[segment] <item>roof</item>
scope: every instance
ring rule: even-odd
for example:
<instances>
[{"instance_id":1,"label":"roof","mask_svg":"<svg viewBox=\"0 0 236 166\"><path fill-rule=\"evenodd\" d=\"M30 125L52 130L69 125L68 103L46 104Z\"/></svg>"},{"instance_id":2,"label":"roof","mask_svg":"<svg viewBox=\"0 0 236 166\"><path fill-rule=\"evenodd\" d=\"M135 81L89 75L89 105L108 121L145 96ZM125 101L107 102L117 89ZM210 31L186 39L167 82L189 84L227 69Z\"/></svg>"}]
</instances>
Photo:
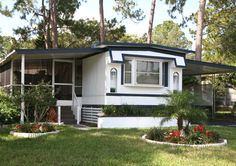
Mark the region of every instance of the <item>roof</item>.
<instances>
[{"instance_id":1,"label":"roof","mask_svg":"<svg viewBox=\"0 0 236 166\"><path fill-rule=\"evenodd\" d=\"M71 58L75 57L79 58L83 58L97 54L110 50L137 50L148 51L152 51L169 54L185 56L185 54L190 53L194 53L194 51L183 49L165 46L153 44L146 44L126 43L101 43L103 44L96 45L92 48L67 48L47 49L17 49L13 51L0 61L0 65L1 64L8 62L12 57L17 58L21 55L23 54L26 56L30 56L34 58L42 58L42 56L46 56L43 58Z\"/></svg>"},{"instance_id":2,"label":"roof","mask_svg":"<svg viewBox=\"0 0 236 166\"><path fill-rule=\"evenodd\" d=\"M52 57L59 58L65 58L66 55L66 58L71 58L75 57L82 58L89 56L90 56L101 53L107 51L107 49L105 48L58 48L56 49L17 49L13 51L9 54L2 60L0 61L0 65L1 64L9 60L13 57L17 58L19 56L23 54L26 56L30 56L34 58L42 58L42 56L47 56L43 58L54 58Z\"/></svg>"},{"instance_id":3,"label":"roof","mask_svg":"<svg viewBox=\"0 0 236 166\"><path fill-rule=\"evenodd\" d=\"M183 70L183 75L199 75L214 74L223 73L236 72L236 68L235 66L231 66L222 64L211 63L207 62L198 61L186 59L186 63L187 67Z\"/></svg>"},{"instance_id":4,"label":"roof","mask_svg":"<svg viewBox=\"0 0 236 166\"><path fill-rule=\"evenodd\" d=\"M155 44L147 44L131 43L124 43L118 42L114 43L110 42L105 42L100 44L96 46L102 48L104 48L105 47L113 49L127 49L131 50L131 49L148 50L156 50L158 51L163 50L177 53L186 54L191 53L195 53L195 51L179 48L167 46Z\"/></svg>"}]
</instances>

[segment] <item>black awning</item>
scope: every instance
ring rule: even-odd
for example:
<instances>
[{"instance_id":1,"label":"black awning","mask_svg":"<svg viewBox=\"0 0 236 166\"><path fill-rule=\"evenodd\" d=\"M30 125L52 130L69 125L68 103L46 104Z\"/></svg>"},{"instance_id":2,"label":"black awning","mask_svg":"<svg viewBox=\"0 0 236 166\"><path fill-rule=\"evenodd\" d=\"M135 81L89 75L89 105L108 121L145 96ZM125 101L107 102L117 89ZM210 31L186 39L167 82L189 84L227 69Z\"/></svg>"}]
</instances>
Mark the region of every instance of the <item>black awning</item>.
<instances>
[{"instance_id":1,"label":"black awning","mask_svg":"<svg viewBox=\"0 0 236 166\"><path fill-rule=\"evenodd\" d=\"M212 74L225 73L236 72L236 66L232 66L220 64L206 62L191 60L186 59L186 66L187 66L183 71L183 75L201 75Z\"/></svg>"}]
</instances>

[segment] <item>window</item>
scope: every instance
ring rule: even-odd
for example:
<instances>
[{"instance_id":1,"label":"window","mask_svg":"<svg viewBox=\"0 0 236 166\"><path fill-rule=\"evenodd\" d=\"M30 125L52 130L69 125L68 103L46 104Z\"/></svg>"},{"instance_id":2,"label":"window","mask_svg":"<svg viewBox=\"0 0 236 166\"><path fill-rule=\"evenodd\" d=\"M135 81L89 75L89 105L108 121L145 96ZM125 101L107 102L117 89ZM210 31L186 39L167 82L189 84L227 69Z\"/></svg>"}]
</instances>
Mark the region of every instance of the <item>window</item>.
<instances>
[{"instance_id":1,"label":"window","mask_svg":"<svg viewBox=\"0 0 236 166\"><path fill-rule=\"evenodd\" d=\"M162 72L162 62L161 62L154 60L150 60L132 59L127 59L129 60L125 60L124 68L124 84L131 85L131 86L138 85L154 85L154 86L163 84L162 83L161 79L162 81L163 74L159 74Z\"/></svg>"},{"instance_id":2,"label":"window","mask_svg":"<svg viewBox=\"0 0 236 166\"><path fill-rule=\"evenodd\" d=\"M110 71L110 92L117 92L117 70L114 68L113 67Z\"/></svg>"},{"instance_id":3,"label":"window","mask_svg":"<svg viewBox=\"0 0 236 166\"><path fill-rule=\"evenodd\" d=\"M125 60L125 68L124 66L125 70L124 69L125 74L124 72L125 77L124 78L125 84L131 84L132 82L132 61L130 60Z\"/></svg>"},{"instance_id":4,"label":"window","mask_svg":"<svg viewBox=\"0 0 236 166\"><path fill-rule=\"evenodd\" d=\"M137 84L159 84L159 62L145 61L137 61L136 74L136 80Z\"/></svg>"}]
</instances>

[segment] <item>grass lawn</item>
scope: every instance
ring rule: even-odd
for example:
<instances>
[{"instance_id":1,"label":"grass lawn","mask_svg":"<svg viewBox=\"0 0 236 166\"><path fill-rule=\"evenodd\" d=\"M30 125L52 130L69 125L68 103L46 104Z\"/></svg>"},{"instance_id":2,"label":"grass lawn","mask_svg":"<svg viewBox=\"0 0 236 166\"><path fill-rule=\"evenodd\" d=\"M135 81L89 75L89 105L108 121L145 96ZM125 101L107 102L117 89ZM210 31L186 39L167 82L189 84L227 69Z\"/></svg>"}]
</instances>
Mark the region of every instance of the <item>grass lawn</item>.
<instances>
[{"instance_id":1,"label":"grass lawn","mask_svg":"<svg viewBox=\"0 0 236 166\"><path fill-rule=\"evenodd\" d=\"M228 139L228 145L223 147L212 147L201 149L195 149L188 147L172 147L165 145L152 145L141 140L140 137L146 130L138 130L134 129L126 130L123 129L119 130L109 129L111 130L96 130L82 131L68 127L60 127L61 131L59 135L50 135L32 139L20 139L8 135L10 129L0 129L0 165L5 166L17 165L28 166L36 166L40 165L51 166L70 165L68 166L83 165L90 166L94 165L103 166L118 165L116 166L129 165L140 165L145 166L158 165L169 166L174 165L185 166L204 166L202 165L211 166L225 166L236 165L236 128L230 127L209 127L221 133L223 137Z\"/></svg>"}]
</instances>

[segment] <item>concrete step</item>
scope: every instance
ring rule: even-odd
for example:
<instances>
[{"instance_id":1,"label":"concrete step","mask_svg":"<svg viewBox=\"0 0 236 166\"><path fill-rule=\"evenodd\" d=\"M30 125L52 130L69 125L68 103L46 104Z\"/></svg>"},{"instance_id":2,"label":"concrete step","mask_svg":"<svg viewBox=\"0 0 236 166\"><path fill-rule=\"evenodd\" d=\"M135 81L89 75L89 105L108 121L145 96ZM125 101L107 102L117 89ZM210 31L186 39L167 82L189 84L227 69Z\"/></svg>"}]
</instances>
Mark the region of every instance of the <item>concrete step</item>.
<instances>
[{"instance_id":1,"label":"concrete step","mask_svg":"<svg viewBox=\"0 0 236 166\"><path fill-rule=\"evenodd\" d=\"M74 115L73 114L72 109L71 111L71 107L62 107L61 112L61 121L65 123L63 124L76 124L77 122Z\"/></svg>"}]
</instances>

